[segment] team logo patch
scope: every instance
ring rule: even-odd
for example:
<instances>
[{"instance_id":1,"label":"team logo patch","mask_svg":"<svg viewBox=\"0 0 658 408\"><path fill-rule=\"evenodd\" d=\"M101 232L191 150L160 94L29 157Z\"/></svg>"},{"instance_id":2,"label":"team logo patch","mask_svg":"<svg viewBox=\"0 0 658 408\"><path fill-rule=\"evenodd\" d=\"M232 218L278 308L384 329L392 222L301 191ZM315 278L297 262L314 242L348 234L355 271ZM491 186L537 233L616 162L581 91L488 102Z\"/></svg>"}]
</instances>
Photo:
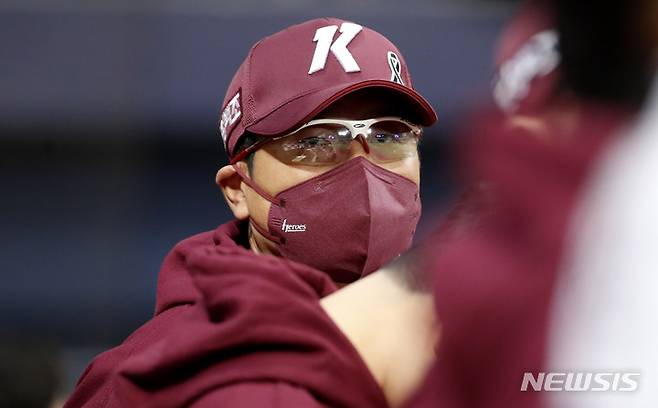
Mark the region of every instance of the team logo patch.
<instances>
[{"instance_id":1,"label":"team logo patch","mask_svg":"<svg viewBox=\"0 0 658 408\"><path fill-rule=\"evenodd\" d=\"M530 92L532 81L549 74L559 65L561 57L558 48L559 37L557 32L553 30L546 30L534 35L508 60L501 65L494 83L494 98L498 106L506 112L513 112L518 108L522 101Z\"/></svg>"},{"instance_id":2,"label":"team logo patch","mask_svg":"<svg viewBox=\"0 0 658 408\"><path fill-rule=\"evenodd\" d=\"M340 36L333 42L333 38L339 27L335 25L327 26L317 29L313 41L316 45L312 61L308 73L310 75L324 69L330 52L334 55L346 73L360 72L360 67L347 47L355 37L362 31L363 27L355 23L344 22L340 28Z\"/></svg>"},{"instance_id":3,"label":"team logo patch","mask_svg":"<svg viewBox=\"0 0 658 408\"><path fill-rule=\"evenodd\" d=\"M238 92L229 102L223 111L221 116L220 125L220 130L223 141L225 146L227 140L229 128L234 125L241 116L240 92Z\"/></svg>"},{"instance_id":4,"label":"team logo patch","mask_svg":"<svg viewBox=\"0 0 658 408\"><path fill-rule=\"evenodd\" d=\"M405 85L402 79L401 74L401 62L398 56L394 52L390 51L387 54L388 63L391 70L391 81L403 85Z\"/></svg>"},{"instance_id":5,"label":"team logo patch","mask_svg":"<svg viewBox=\"0 0 658 408\"><path fill-rule=\"evenodd\" d=\"M283 222L281 230L287 233L292 232L305 232L306 230L306 224L289 224L285 218Z\"/></svg>"}]
</instances>

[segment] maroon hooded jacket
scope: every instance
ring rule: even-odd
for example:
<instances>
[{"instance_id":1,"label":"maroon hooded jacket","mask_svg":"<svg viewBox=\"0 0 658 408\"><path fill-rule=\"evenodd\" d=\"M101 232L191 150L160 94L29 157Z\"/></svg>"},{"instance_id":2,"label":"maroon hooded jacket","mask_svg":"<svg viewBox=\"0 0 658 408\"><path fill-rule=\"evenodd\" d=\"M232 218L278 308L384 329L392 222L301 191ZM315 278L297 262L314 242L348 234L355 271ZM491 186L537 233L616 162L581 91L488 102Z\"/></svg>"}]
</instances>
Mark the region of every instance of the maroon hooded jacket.
<instances>
[{"instance_id":1,"label":"maroon hooded jacket","mask_svg":"<svg viewBox=\"0 0 658 408\"><path fill-rule=\"evenodd\" d=\"M152 319L136 331L121 345L100 355L89 365L65 407L236 407L387 407L386 398L353 346L321 308L318 300L336 289L326 274L301 264L268 255L257 255L246 248L246 224L233 221L219 227L213 232L202 233L179 243L166 258L159 276L156 312Z\"/></svg>"}]
</instances>

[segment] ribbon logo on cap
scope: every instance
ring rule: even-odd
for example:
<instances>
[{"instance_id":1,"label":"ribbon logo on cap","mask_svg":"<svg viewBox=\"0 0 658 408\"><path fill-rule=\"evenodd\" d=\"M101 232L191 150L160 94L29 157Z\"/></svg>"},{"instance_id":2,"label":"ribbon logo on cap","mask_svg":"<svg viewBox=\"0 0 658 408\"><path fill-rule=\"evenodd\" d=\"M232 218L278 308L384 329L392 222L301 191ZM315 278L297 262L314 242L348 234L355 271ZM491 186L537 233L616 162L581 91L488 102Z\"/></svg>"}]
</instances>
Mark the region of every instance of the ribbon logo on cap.
<instances>
[{"instance_id":1,"label":"ribbon logo on cap","mask_svg":"<svg viewBox=\"0 0 658 408\"><path fill-rule=\"evenodd\" d=\"M393 52L389 51L387 55L388 59L388 63L392 73L391 77L391 81L395 82L402 85L405 85L402 79L401 74L401 62L398 56Z\"/></svg>"}]
</instances>

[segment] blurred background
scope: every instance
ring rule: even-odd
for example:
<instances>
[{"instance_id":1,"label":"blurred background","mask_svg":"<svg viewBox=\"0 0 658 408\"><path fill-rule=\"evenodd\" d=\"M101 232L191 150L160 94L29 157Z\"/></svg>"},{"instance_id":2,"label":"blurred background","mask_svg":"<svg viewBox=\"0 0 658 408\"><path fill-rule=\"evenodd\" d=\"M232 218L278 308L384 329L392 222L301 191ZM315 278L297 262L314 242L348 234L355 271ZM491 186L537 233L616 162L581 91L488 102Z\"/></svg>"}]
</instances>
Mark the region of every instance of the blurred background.
<instances>
[{"instance_id":1,"label":"blurred background","mask_svg":"<svg viewBox=\"0 0 658 408\"><path fill-rule=\"evenodd\" d=\"M154 308L155 286L160 263L175 243L195 233L212 229L231 218L213 179L216 171L226 161L216 126L218 110L233 74L255 41L294 23L321 16L348 18L383 33L401 48L410 67L416 88L434 105L441 122L427 132L421 149L423 158L423 197L425 209L442 209L451 199L450 148L455 125L468 107L489 98L495 43L504 23L514 9L515 1L421 0L324 0L211 0L185 1L117 0L104 2L32 0L1 0L0 5L0 271L0 326L11 338L39 340L60 351L56 354L61 374L61 393L67 394L92 356L117 344L150 317ZM421 237L435 221L426 217L421 222Z\"/></svg>"}]
</instances>

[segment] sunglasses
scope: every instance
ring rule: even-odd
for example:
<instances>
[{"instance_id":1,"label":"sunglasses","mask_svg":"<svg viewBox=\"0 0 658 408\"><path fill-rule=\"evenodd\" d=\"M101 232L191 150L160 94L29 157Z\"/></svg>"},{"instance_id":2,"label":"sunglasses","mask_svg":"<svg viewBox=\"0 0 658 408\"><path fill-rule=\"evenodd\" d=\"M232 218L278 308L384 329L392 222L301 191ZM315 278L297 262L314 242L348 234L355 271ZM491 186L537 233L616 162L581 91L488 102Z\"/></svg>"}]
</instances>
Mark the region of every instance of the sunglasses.
<instances>
[{"instance_id":1,"label":"sunglasses","mask_svg":"<svg viewBox=\"0 0 658 408\"><path fill-rule=\"evenodd\" d=\"M267 145L273 148L268 150L277 158L286 164L312 165L320 166L336 164L349 159L352 155L351 148L352 141L356 140L361 143L366 153L378 162L394 162L417 156L417 148L422 132L422 127L406 121L399 117L381 117L371 119L359 120L319 119L310 121L292 132L283 136L264 139L248 147L233 158L232 163L242 160L255 151Z\"/></svg>"}]
</instances>

